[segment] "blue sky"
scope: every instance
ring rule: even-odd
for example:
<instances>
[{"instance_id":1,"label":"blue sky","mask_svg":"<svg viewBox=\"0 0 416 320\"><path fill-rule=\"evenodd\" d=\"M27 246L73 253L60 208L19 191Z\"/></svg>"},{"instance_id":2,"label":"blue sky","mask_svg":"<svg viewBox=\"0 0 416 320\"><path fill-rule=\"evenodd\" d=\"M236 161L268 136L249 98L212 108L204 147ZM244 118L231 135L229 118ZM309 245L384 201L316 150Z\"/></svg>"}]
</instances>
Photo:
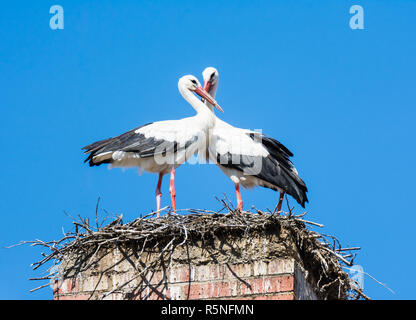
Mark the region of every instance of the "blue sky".
<instances>
[{"instance_id":1,"label":"blue sky","mask_svg":"<svg viewBox=\"0 0 416 320\"><path fill-rule=\"evenodd\" d=\"M413 269L416 259L413 253L415 216L414 211L415 104L416 44L414 40L416 5L413 1L250 1L109 1L3 1L0 7L0 148L3 162L0 177L1 247L24 240L61 238L61 229L71 229L71 220L63 213L93 217L98 195L102 200L102 207L111 212L122 213L128 221L155 208L156 175L148 174L138 175L136 170L109 170L104 166L90 168L84 164L81 147L97 140L117 135L147 122L192 116L194 112L177 91L177 81L181 75L193 74L200 79L202 70L208 66L218 67L221 82L216 98L225 111L221 118L242 128L259 129L283 142L295 155L293 160L309 189L308 219L325 224L324 232L335 235L346 245L362 247L356 261L364 270L394 290L394 295L368 277L364 283L367 294L374 299L415 299ZM177 208L199 208L220 209L215 197L225 193L235 202L233 184L213 165L184 165L176 171ZM41 249L23 246L11 249L0 249L0 299L50 299L53 293L47 288L34 293L28 291L38 285L27 278L39 276L29 265L40 257ZM278 193L261 188L243 192L244 207L273 208L278 198ZM49 7L58 3L64 8L65 30L50 30ZM363 5L365 30L351 30L349 8L355 4ZM168 180L166 176L162 188L162 206L169 205Z\"/></svg>"}]
</instances>

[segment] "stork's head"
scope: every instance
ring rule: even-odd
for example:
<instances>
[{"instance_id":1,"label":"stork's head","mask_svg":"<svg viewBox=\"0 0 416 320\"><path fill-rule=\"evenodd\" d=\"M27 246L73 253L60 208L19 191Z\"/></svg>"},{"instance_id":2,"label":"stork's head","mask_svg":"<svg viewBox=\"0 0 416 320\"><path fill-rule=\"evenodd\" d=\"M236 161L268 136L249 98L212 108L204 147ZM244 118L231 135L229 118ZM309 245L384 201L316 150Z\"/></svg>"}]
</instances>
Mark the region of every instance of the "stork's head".
<instances>
[{"instance_id":1,"label":"stork's head","mask_svg":"<svg viewBox=\"0 0 416 320\"><path fill-rule=\"evenodd\" d=\"M187 89L188 90L194 92L202 98L207 100L210 104L214 105L217 109L223 112L222 108L221 108L215 100L201 85L197 78L191 75L187 75L180 78L178 84L179 90Z\"/></svg>"},{"instance_id":2,"label":"stork's head","mask_svg":"<svg viewBox=\"0 0 416 320\"><path fill-rule=\"evenodd\" d=\"M197 88L201 88L202 87L200 83L197 78L191 75L185 75L179 79L178 86L180 88L184 88L189 90L195 92Z\"/></svg>"},{"instance_id":3,"label":"stork's head","mask_svg":"<svg viewBox=\"0 0 416 320\"><path fill-rule=\"evenodd\" d=\"M217 69L213 67L207 67L203 72L204 85L204 89L212 95L215 96L219 77L219 74Z\"/></svg>"}]
</instances>

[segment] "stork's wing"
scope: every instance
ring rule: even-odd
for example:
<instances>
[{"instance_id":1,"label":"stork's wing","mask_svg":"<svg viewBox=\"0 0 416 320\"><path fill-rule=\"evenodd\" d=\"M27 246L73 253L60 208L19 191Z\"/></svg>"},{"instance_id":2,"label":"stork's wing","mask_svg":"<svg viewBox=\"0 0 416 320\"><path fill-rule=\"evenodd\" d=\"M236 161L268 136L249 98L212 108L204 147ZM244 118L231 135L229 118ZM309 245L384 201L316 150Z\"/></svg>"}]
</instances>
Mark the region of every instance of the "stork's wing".
<instances>
[{"instance_id":1,"label":"stork's wing","mask_svg":"<svg viewBox=\"0 0 416 320\"><path fill-rule=\"evenodd\" d=\"M214 160L218 165L243 172L246 175L254 176L270 184L279 188L292 196L303 206L308 201L306 195L307 189L305 184L301 178L289 158L294 155L287 148L278 141L261 133L235 128L231 129L226 127L213 131L212 143L210 143L210 158Z\"/></svg>"},{"instance_id":2,"label":"stork's wing","mask_svg":"<svg viewBox=\"0 0 416 320\"><path fill-rule=\"evenodd\" d=\"M187 128L185 119L182 120L166 121L147 124L131 130L119 136L99 141L87 146L83 148L88 156L85 160L85 162L89 161L90 166L99 165L103 163L112 163L120 154L129 153L134 153L137 158L147 158L163 154L176 153L180 151L186 151L188 153L194 154L198 148L197 144L199 141L198 131L190 127Z\"/></svg>"}]
</instances>

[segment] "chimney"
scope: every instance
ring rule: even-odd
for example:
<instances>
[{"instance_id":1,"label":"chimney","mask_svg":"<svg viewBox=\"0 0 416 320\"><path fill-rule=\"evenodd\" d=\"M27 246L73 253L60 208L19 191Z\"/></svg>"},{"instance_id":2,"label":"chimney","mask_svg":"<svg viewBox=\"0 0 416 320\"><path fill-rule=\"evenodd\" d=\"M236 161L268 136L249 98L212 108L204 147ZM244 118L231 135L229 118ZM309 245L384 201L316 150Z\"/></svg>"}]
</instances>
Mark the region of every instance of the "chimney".
<instances>
[{"instance_id":1,"label":"chimney","mask_svg":"<svg viewBox=\"0 0 416 320\"><path fill-rule=\"evenodd\" d=\"M342 256L348 253L332 247L333 237L328 240L322 235L305 227L308 221L288 215L267 214L263 212L241 214L231 211L227 214L210 214L193 210L191 214L183 215L168 214L158 218L145 217L126 224L122 223L121 218L104 227L93 230L86 220L80 221L72 239L58 249L59 276L54 281L53 292L55 300L94 299L146 299L155 300L172 299L176 300L197 299L291 300L344 299L361 296L354 288L348 276L342 269L342 261L349 262Z\"/></svg>"}]
</instances>

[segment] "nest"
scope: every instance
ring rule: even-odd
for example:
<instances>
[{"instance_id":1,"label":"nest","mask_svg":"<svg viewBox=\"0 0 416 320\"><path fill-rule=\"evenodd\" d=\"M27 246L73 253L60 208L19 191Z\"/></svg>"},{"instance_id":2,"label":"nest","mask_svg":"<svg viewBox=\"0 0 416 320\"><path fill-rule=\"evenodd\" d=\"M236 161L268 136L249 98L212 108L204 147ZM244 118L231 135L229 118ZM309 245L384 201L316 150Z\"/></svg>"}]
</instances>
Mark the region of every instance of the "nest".
<instances>
[{"instance_id":1,"label":"nest","mask_svg":"<svg viewBox=\"0 0 416 320\"><path fill-rule=\"evenodd\" d=\"M161 210L165 213L160 218L156 218L156 211L124 224L121 216L115 216L111 222L105 225L107 217L98 222L98 201L95 223L91 224L89 220L79 217L73 220L74 229L65 233L61 240L45 241L37 240L20 242L49 249L47 253L42 253L42 259L32 264L34 270L46 265L53 264L47 270L47 276L30 279L37 280L52 281L61 275L56 266L69 256L89 257L83 260L82 269L90 268L95 256L106 249L127 247L134 245L137 249L135 254L139 257L150 250L162 258L166 255L170 255L170 262L176 249L185 245L193 246L198 242L205 248L216 246L214 239L236 238L247 243L256 237L278 236L278 243L284 244L274 253L275 257L293 257L305 272L308 282L318 289L317 296L321 299L369 299L342 268L346 266L352 266L358 247L344 248L335 237L314 231L307 226L323 227L323 225L304 219L306 213L295 215L289 207L289 212L266 212L255 209L248 212L236 211L227 200L220 200L223 206L222 210L216 211L192 209L180 210L182 214L172 214L167 207ZM227 263L239 263L260 258L242 254L231 257ZM137 269L137 277L142 277L148 270L158 268L154 263ZM51 284L47 283L30 291L34 291ZM196 260L191 262L196 264L205 262ZM260 259L274 258L265 256ZM126 283L119 285L120 290Z\"/></svg>"}]
</instances>

